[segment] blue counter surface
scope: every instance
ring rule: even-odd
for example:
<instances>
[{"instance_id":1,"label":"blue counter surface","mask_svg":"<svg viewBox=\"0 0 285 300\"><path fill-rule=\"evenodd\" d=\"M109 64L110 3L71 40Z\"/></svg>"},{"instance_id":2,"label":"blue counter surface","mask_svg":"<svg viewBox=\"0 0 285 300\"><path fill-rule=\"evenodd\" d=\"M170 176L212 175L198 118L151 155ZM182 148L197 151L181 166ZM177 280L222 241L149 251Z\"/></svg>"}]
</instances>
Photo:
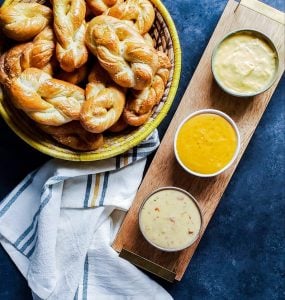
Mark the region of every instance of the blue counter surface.
<instances>
[{"instance_id":1,"label":"blue counter surface","mask_svg":"<svg viewBox=\"0 0 285 300\"><path fill-rule=\"evenodd\" d=\"M257 299L262 300L285 299L285 154L285 77L283 76L257 129L233 177L181 282L171 284L153 277L165 287L175 299ZM163 0L174 20L180 37L183 54L183 63L181 80L174 104L170 112L159 128L162 137L172 117L226 4L225 0L200 1L194 0ZM27 145L16 136L0 118L0 200L32 170L42 164L50 158L38 152ZM25 280L19 272L2 247L0 245L0 300L25 300L32 299L30 291ZM269 0L265 2L285 12L285 0Z\"/></svg>"}]
</instances>

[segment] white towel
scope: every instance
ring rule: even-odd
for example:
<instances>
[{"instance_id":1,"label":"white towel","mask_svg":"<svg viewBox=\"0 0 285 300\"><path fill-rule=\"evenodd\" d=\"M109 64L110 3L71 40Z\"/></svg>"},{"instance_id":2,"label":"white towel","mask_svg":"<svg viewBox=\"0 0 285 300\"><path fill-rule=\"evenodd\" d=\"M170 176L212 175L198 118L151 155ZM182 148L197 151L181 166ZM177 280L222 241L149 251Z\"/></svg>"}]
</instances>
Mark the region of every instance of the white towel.
<instances>
[{"instance_id":1,"label":"white towel","mask_svg":"<svg viewBox=\"0 0 285 300\"><path fill-rule=\"evenodd\" d=\"M123 259L112 249L111 244L119 228L125 213L129 208L141 181L147 155L157 148L159 140L156 130L153 135L138 146L120 156L106 160L85 163L69 162L55 159L48 162L39 169L29 174L0 204L0 242L27 280L35 299L57 299L61 300L82 299L171 299L170 295L161 287L133 265Z\"/></svg>"}]
</instances>

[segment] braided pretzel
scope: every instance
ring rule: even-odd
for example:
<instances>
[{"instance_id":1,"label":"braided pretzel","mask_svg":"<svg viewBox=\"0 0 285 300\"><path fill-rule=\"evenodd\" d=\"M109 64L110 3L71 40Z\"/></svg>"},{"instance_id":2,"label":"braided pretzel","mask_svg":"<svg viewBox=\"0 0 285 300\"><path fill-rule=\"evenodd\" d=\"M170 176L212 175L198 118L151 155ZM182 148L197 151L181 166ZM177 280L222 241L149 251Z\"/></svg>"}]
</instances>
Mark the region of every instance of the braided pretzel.
<instances>
[{"instance_id":1,"label":"braided pretzel","mask_svg":"<svg viewBox=\"0 0 285 300\"><path fill-rule=\"evenodd\" d=\"M160 67L154 77L152 82L150 86L141 91L132 90L132 95L127 101L123 114L124 120L130 125L135 126L139 126L145 123L151 115L153 107L158 104L162 97L164 93L165 87L167 83L170 71L171 65L170 61L166 54L162 52L158 51L159 59L160 63Z\"/></svg>"},{"instance_id":2,"label":"braided pretzel","mask_svg":"<svg viewBox=\"0 0 285 300\"><path fill-rule=\"evenodd\" d=\"M151 3L147 0L127 0L122 3L118 3L106 11L105 14L120 19L125 20L129 20L134 21L134 25L138 30L140 34L144 34L149 31L153 23L155 18L155 14L154 9Z\"/></svg>"},{"instance_id":3,"label":"braided pretzel","mask_svg":"<svg viewBox=\"0 0 285 300\"><path fill-rule=\"evenodd\" d=\"M85 99L84 90L76 86L66 82L54 79L48 74L36 68L29 68L21 73L19 77L13 80L11 86L8 91L14 104L17 108L22 109L30 118L39 123L46 125L58 126L74 120L78 120L82 104Z\"/></svg>"},{"instance_id":4,"label":"braided pretzel","mask_svg":"<svg viewBox=\"0 0 285 300\"><path fill-rule=\"evenodd\" d=\"M129 126L124 120L123 115L121 115L121 116L117 122L115 123L109 128L107 129L111 132L116 133L120 132L124 130Z\"/></svg>"},{"instance_id":5,"label":"braided pretzel","mask_svg":"<svg viewBox=\"0 0 285 300\"><path fill-rule=\"evenodd\" d=\"M88 72L88 68L86 64L81 67L71 72L62 71L55 77L61 80L66 81L73 84L78 84L84 80L87 76Z\"/></svg>"},{"instance_id":6,"label":"braided pretzel","mask_svg":"<svg viewBox=\"0 0 285 300\"><path fill-rule=\"evenodd\" d=\"M106 10L118 3L120 3L124 1L125 0L86 0L88 6L94 15L99 15L103 14Z\"/></svg>"},{"instance_id":7,"label":"braided pretzel","mask_svg":"<svg viewBox=\"0 0 285 300\"><path fill-rule=\"evenodd\" d=\"M143 89L150 84L159 65L157 51L131 26L130 26L124 21L108 16L99 16L92 19L88 25L86 33L86 43L91 52L96 55L102 67L107 70L112 79L119 85L125 87L130 87L139 90Z\"/></svg>"},{"instance_id":8,"label":"braided pretzel","mask_svg":"<svg viewBox=\"0 0 285 300\"><path fill-rule=\"evenodd\" d=\"M120 117L123 111L125 103L125 95L122 88L121 88L111 81L109 77L97 62L94 67L92 71L89 76L89 82L86 88L86 101L83 103L80 116L80 120L83 127L87 130L94 133L100 133L104 131L114 124Z\"/></svg>"},{"instance_id":9,"label":"braided pretzel","mask_svg":"<svg viewBox=\"0 0 285 300\"><path fill-rule=\"evenodd\" d=\"M53 0L54 25L54 29L58 40L56 47L56 55L62 69L68 72L71 72L80 67L86 62L88 57L88 53L84 43L86 27L85 21L86 5L84 0Z\"/></svg>"},{"instance_id":10,"label":"braided pretzel","mask_svg":"<svg viewBox=\"0 0 285 300\"><path fill-rule=\"evenodd\" d=\"M95 150L102 146L104 142L103 135L101 134L94 134L87 131L83 129L83 128L78 121L73 121L66 124L59 126L53 126L39 125L40 128L45 132L51 135L56 141L73 149L83 151L90 151Z\"/></svg>"},{"instance_id":11,"label":"braided pretzel","mask_svg":"<svg viewBox=\"0 0 285 300\"><path fill-rule=\"evenodd\" d=\"M32 38L42 31L47 25L50 21L52 17L52 13L51 9L46 6L36 3L18 3L5 6L0 9L0 24L6 36L17 41L26 41Z\"/></svg>"},{"instance_id":12,"label":"braided pretzel","mask_svg":"<svg viewBox=\"0 0 285 300\"><path fill-rule=\"evenodd\" d=\"M11 80L19 76L25 69L33 67L41 69L49 73L52 71L51 63L51 59L53 55L55 47L54 37L53 30L48 26L34 38L33 42L22 44L15 46L8 51L3 54L0 58L0 82L5 86L11 86Z\"/></svg>"}]
</instances>

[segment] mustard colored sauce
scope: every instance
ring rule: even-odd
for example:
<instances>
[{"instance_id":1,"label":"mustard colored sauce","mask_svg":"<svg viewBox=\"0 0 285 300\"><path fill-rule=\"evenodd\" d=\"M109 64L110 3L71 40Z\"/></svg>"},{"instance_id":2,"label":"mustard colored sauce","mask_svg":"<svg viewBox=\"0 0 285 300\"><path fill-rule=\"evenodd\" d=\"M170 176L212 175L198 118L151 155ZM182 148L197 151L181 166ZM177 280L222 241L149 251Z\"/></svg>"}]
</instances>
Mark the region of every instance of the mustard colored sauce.
<instances>
[{"instance_id":1,"label":"mustard colored sauce","mask_svg":"<svg viewBox=\"0 0 285 300\"><path fill-rule=\"evenodd\" d=\"M243 32L227 37L219 46L213 60L213 70L216 78L221 85L228 89L238 93L245 94L257 93L267 87L272 81L275 76L277 69L277 54L273 48L264 40L251 33Z\"/></svg>"},{"instance_id":2,"label":"mustard colored sauce","mask_svg":"<svg viewBox=\"0 0 285 300\"><path fill-rule=\"evenodd\" d=\"M206 113L194 116L185 122L180 129L177 136L176 145L177 153L180 160L188 169L197 173L204 174L212 174L217 172L224 168L232 159L237 148L237 136L235 131L231 124L222 117L216 114Z\"/></svg>"},{"instance_id":3,"label":"mustard colored sauce","mask_svg":"<svg viewBox=\"0 0 285 300\"><path fill-rule=\"evenodd\" d=\"M145 237L153 244L161 248L169 250L182 249L188 246L194 242L199 234L202 222L200 213L195 202L187 195L180 191L172 189L164 189L153 194L146 201L140 213L140 227Z\"/></svg>"}]
</instances>

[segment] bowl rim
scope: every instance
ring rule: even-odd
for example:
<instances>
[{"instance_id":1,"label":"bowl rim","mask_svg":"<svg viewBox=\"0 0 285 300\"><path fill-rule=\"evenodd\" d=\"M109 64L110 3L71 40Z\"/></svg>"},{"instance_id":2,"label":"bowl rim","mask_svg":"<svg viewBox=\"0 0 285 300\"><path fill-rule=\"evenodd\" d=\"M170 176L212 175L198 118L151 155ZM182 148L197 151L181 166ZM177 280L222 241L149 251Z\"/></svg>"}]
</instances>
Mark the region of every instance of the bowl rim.
<instances>
[{"instance_id":1,"label":"bowl rim","mask_svg":"<svg viewBox=\"0 0 285 300\"><path fill-rule=\"evenodd\" d=\"M161 187L148 194L144 199L141 205L140 206L138 214L138 222L140 231L147 242L156 248L163 251L168 252L174 252L181 251L193 245L201 236L202 230L204 223L204 221L202 211L198 202L192 194L185 190L181 188L173 186L164 186L166 187ZM179 248L175 248L173 249L161 247L157 245L148 239L145 235L142 229L141 218L141 212L143 207L147 201L150 197L158 192L162 191L165 190L173 190L181 192L185 194L188 198L192 200L196 207L199 213L201 222L200 225L199 231L196 236L195 239L185 246Z\"/></svg>"},{"instance_id":2,"label":"bowl rim","mask_svg":"<svg viewBox=\"0 0 285 300\"><path fill-rule=\"evenodd\" d=\"M182 168L187 172L195 176L207 178L216 176L220 174L230 167L233 164L237 157L240 151L241 143L241 139L239 130L236 124L230 116L229 116L225 113L219 110L213 109L202 109L192 113L185 118L183 120L179 125L175 133L174 142L174 151L176 159ZM237 138L237 144L234 155L233 156L231 160L220 170L214 173L205 174L203 173L196 172L186 167L180 159L178 153L176 143L177 145L177 142L178 134L182 126L190 119L201 114L214 114L218 115L222 117L227 121L228 121L234 130Z\"/></svg>"},{"instance_id":3,"label":"bowl rim","mask_svg":"<svg viewBox=\"0 0 285 300\"><path fill-rule=\"evenodd\" d=\"M108 151L107 149L101 153L94 153L82 152L75 150L71 150L60 145L56 146L58 144L51 144L59 149L51 148L47 145L33 138L19 127L16 122L5 109L2 102L4 97L3 92L0 91L0 114L8 126L24 141L35 149L52 157L70 161L92 161L101 160L113 157L123 153L136 146L153 132L166 116L172 104L178 88L181 71L181 49L178 34L173 20L166 8L160 0L150 0L161 15L168 28L173 46L174 59L173 68L173 75L167 98L161 110L155 118L149 123L141 126L146 126L143 132L137 130L132 139L119 146ZM70 153L59 151L63 148L68 151L70 150Z\"/></svg>"},{"instance_id":4,"label":"bowl rim","mask_svg":"<svg viewBox=\"0 0 285 300\"><path fill-rule=\"evenodd\" d=\"M214 49L212 53L211 60L211 70L216 82L221 89L230 95L242 98L251 97L256 96L270 89L278 77L278 73L280 66L280 61L279 57L280 57L278 50L273 41L267 35L260 31L254 29L248 28L243 28L231 31L222 37L222 38L217 44ZM246 93L240 93L236 91L232 90L228 88L224 85L221 82L217 77L214 66L214 60L216 56L218 49L223 42L228 38L237 34L242 33L242 32L249 33L250 33L266 41L273 51L275 52L276 56L276 66L274 75L269 83L263 87L263 88L256 92Z\"/></svg>"}]
</instances>

